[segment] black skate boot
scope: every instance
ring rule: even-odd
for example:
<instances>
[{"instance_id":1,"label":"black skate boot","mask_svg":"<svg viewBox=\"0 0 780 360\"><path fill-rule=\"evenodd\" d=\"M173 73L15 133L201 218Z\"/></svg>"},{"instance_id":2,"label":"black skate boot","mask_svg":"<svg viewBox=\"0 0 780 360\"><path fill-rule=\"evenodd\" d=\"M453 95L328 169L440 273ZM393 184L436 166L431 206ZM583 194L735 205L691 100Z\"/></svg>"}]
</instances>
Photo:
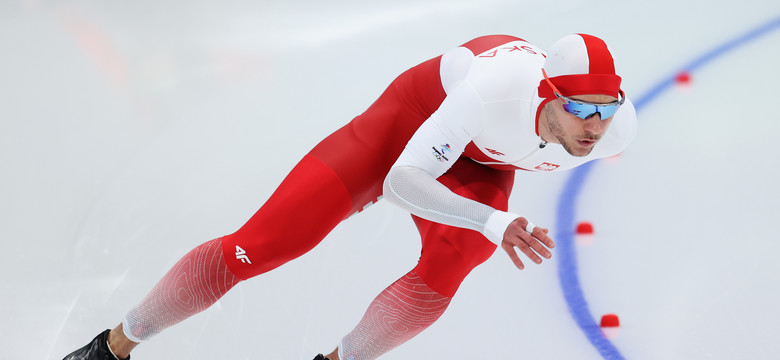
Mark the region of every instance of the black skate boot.
<instances>
[{"instance_id":1,"label":"black skate boot","mask_svg":"<svg viewBox=\"0 0 780 360\"><path fill-rule=\"evenodd\" d=\"M95 337L90 343L66 356L63 360L130 360L130 355L125 359L118 359L111 351L108 346L108 335L111 330L106 330Z\"/></svg>"},{"instance_id":2,"label":"black skate boot","mask_svg":"<svg viewBox=\"0 0 780 360\"><path fill-rule=\"evenodd\" d=\"M331 360L328 358L324 357L324 355L320 354L319 354L312 360Z\"/></svg>"}]
</instances>

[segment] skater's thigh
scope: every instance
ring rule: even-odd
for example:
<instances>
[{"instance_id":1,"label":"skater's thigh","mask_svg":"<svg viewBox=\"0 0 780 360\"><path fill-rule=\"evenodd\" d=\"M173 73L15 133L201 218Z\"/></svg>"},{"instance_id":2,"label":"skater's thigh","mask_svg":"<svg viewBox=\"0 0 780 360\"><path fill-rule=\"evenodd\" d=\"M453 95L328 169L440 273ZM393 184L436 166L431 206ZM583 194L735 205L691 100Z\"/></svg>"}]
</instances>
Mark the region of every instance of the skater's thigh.
<instances>
[{"instance_id":1,"label":"skater's thigh","mask_svg":"<svg viewBox=\"0 0 780 360\"><path fill-rule=\"evenodd\" d=\"M487 260L496 249L496 245L476 231L432 222L418 217L412 217L422 237L422 253L416 271L430 287L442 294L450 297L454 295L463 279L477 266ZM461 157L449 172L439 178L440 182L459 195L483 203L499 210L507 210L509 197L514 179L514 171L492 169Z\"/></svg>"}]
</instances>

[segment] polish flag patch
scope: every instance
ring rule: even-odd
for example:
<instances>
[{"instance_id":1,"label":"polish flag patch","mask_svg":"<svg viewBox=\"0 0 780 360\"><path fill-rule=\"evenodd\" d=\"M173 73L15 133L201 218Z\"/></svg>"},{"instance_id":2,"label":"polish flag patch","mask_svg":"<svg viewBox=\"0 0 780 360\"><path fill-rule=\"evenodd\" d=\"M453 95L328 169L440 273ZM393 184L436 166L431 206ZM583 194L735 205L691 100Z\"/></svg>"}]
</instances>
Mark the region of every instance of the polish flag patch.
<instances>
[{"instance_id":1,"label":"polish flag patch","mask_svg":"<svg viewBox=\"0 0 780 360\"><path fill-rule=\"evenodd\" d=\"M535 167L536 170L543 171L552 171L560 167L560 165L558 165L545 162Z\"/></svg>"}]
</instances>

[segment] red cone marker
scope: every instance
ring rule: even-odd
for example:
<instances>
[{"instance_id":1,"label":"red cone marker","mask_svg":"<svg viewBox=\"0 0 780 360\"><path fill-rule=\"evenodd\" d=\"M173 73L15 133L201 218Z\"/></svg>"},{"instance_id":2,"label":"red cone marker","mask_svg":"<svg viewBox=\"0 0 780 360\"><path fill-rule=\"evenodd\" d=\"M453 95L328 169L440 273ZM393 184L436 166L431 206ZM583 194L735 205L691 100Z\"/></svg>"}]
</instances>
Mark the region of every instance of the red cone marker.
<instances>
[{"instance_id":1,"label":"red cone marker","mask_svg":"<svg viewBox=\"0 0 780 360\"><path fill-rule=\"evenodd\" d=\"M575 237L575 241L578 245L585 246L592 244L593 242L594 234L593 236L594 231L593 226L590 222L585 221L579 223L576 228Z\"/></svg>"},{"instance_id":2,"label":"red cone marker","mask_svg":"<svg viewBox=\"0 0 780 360\"><path fill-rule=\"evenodd\" d=\"M601 320L600 325L602 328L609 327L619 327L620 325L618 316L615 314L606 314L602 316Z\"/></svg>"}]
</instances>

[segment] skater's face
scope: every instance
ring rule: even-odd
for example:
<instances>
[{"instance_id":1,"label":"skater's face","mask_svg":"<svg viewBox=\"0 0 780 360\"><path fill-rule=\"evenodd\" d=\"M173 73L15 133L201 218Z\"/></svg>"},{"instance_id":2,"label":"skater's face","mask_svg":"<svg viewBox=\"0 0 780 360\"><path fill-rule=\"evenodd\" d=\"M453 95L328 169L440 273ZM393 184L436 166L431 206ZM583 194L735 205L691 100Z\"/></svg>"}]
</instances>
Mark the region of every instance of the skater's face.
<instances>
[{"instance_id":1,"label":"skater's face","mask_svg":"<svg viewBox=\"0 0 780 360\"><path fill-rule=\"evenodd\" d=\"M564 108L565 100L557 98L545 105L546 124L550 133L555 139L546 139L547 141L556 142L562 145L571 155L580 157L589 155L596 144L601 138L613 120L612 116L602 119L601 114L597 112L583 119L571 113ZM574 100L588 103L603 104L612 103L619 100L613 96L598 94L574 96L570 98Z\"/></svg>"}]
</instances>

